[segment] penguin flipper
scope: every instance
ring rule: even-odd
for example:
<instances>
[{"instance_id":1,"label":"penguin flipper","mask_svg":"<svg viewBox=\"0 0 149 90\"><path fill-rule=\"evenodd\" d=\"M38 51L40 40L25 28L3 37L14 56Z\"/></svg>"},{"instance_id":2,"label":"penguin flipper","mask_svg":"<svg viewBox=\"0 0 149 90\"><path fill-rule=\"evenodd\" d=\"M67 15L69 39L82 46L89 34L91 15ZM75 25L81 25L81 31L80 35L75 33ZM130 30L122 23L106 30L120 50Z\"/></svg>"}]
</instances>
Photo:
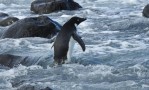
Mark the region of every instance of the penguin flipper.
<instances>
[{"instance_id":1,"label":"penguin flipper","mask_svg":"<svg viewBox=\"0 0 149 90\"><path fill-rule=\"evenodd\" d=\"M72 34L73 39L77 41L81 47L84 52L86 48L84 42L81 38L80 36L75 33Z\"/></svg>"}]
</instances>

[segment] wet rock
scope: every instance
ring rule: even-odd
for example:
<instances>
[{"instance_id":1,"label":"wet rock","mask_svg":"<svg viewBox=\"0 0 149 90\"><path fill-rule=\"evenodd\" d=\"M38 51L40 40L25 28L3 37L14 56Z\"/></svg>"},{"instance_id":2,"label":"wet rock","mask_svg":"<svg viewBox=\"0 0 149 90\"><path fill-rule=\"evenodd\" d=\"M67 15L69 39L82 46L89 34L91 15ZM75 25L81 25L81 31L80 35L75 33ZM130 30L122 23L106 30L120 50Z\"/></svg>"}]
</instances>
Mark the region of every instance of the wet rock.
<instances>
[{"instance_id":1,"label":"wet rock","mask_svg":"<svg viewBox=\"0 0 149 90\"><path fill-rule=\"evenodd\" d=\"M35 86L29 85L26 85L22 86L16 90L53 90L51 88L47 87L43 89L41 89Z\"/></svg>"},{"instance_id":2,"label":"wet rock","mask_svg":"<svg viewBox=\"0 0 149 90\"><path fill-rule=\"evenodd\" d=\"M4 13L0 13L0 26L8 26L19 20L18 18L9 16L8 14Z\"/></svg>"},{"instance_id":3,"label":"wet rock","mask_svg":"<svg viewBox=\"0 0 149 90\"><path fill-rule=\"evenodd\" d=\"M144 17L149 18L149 4L147 4L144 8L142 14Z\"/></svg>"},{"instance_id":4,"label":"wet rock","mask_svg":"<svg viewBox=\"0 0 149 90\"><path fill-rule=\"evenodd\" d=\"M25 66L28 66L33 65L38 62L38 60L41 58L39 57L43 58L41 56L37 57L27 56L23 56L8 54L0 54L0 64L2 68L2 66L5 67L12 68L17 66L21 64Z\"/></svg>"},{"instance_id":5,"label":"wet rock","mask_svg":"<svg viewBox=\"0 0 149 90\"><path fill-rule=\"evenodd\" d=\"M44 89L40 89L43 90L53 90L51 88L47 87Z\"/></svg>"},{"instance_id":6,"label":"wet rock","mask_svg":"<svg viewBox=\"0 0 149 90\"><path fill-rule=\"evenodd\" d=\"M34 63L38 61L38 59L36 58L40 58L39 57L35 57L35 58L27 56L21 56L9 54L0 54L0 64L1 66L5 66L11 68L12 68L21 64L27 66L33 65ZM36 61L32 60L33 59L37 59Z\"/></svg>"},{"instance_id":7,"label":"wet rock","mask_svg":"<svg viewBox=\"0 0 149 90\"><path fill-rule=\"evenodd\" d=\"M25 81L24 80L16 79L12 79L11 82L13 88L17 88L17 90L52 90L52 89L48 87L44 88L42 88L42 86L37 85L25 84ZM28 80L27 78L26 80Z\"/></svg>"},{"instance_id":8,"label":"wet rock","mask_svg":"<svg viewBox=\"0 0 149 90\"><path fill-rule=\"evenodd\" d=\"M43 67L44 68L48 67L47 66L47 65L51 65L53 63L52 56L44 57L46 56L40 55L36 56L24 55L18 55L14 54L16 55L10 54L0 54L0 68L3 69L1 68L6 69L8 69L19 66L20 64L24 66L39 65Z\"/></svg>"},{"instance_id":9,"label":"wet rock","mask_svg":"<svg viewBox=\"0 0 149 90\"><path fill-rule=\"evenodd\" d=\"M8 17L9 15L5 13L0 12L0 18L4 17Z\"/></svg>"},{"instance_id":10,"label":"wet rock","mask_svg":"<svg viewBox=\"0 0 149 90\"><path fill-rule=\"evenodd\" d=\"M0 21L0 26L8 26L19 20L18 18L14 17L8 17Z\"/></svg>"},{"instance_id":11,"label":"wet rock","mask_svg":"<svg viewBox=\"0 0 149 90\"><path fill-rule=\"evenodd\" d=\"M83 7L80 6L80 5L72 0L36 0L32 2L31 5L31 9L29 9L35 13L42 14L44 14L51 13L56 11L65 10L76 10Z\"/></svg>"},{"instance_id":12,"label":"wet rock","mask_svg":"<svg viewBox=\"0 0 149 90\"><path fill-rule=\"evenodd\" d=\"M61 29L61 25L54 21L49 18L50 17L44 16L41 16L37 17L32 17L23 19L18 21L8 28L8 30L6 30L3 34L1 38L17 38L32 37L36 37L51 38L55 35L56 35L59 30Z\"/></svg>"},{"instance_id":13,"label":"wet rock","mask_svg":"<svg viewBox=\"0 0 149 90\"><path fill-rule=\"evenodd\" d=\"M0 57L0 63L2 66L6 66L12 68L14 66L19 64L21 59L21 57L13 55L7 54L1 54Z\"/></svg>"},{"instance_id":14,"label":"wet rock","mask_svg":"<svg viewBox=\"0 0 149 90\"><path fill-rule=\"evenodd\" d=\"M34 86L30 85L25 85L27 86L23 86L17 89L18 90L37 90ZM39 89L38 88L38 90L39 90Z\"/></svg>"}]
</instances>

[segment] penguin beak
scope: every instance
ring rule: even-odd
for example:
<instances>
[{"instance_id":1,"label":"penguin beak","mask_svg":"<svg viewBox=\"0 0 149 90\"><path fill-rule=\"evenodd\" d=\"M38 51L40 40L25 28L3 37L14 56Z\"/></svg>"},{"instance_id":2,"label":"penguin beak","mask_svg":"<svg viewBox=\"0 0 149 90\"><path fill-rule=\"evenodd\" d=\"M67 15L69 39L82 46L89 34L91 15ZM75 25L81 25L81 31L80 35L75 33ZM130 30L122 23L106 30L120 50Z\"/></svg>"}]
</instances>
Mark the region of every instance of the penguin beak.
<instances>
[{"instance_id":1,"label":"penguin beak","mask_svg":"<svg viewBox=\"0 0 149 90\"><path fill-rule=\"evenodd\" d=\"M76 24L78 25L82 22L86 20L86 18L81 18L79 23Z\"/></svg>"},{"instance_id":2,"label":"penguin beak","mask_svg":"<svg viewBox=\"0 0 149 90\"><path fill-rule=\"evenodd\" d=\"M86 18L84 18L84 21L88 19Z\"/></svg>"},{"instance_id":3,"label":"penguin beak","mask_svg":"<svg viewBox=\"0 0 149 90\"><path fill-rule=\"evenodd\" d=\"M86 20L86 18L82 18L82 22Z\"/></svg>"}]
</instances>

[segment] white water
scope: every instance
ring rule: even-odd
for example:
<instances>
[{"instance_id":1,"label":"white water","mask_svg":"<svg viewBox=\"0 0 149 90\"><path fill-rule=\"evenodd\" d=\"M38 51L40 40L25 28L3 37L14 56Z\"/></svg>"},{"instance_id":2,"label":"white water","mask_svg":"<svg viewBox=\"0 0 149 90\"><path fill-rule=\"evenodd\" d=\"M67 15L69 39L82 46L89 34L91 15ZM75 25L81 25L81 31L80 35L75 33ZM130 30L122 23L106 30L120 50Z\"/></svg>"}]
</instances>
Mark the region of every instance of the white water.
<instances>
[{"instance_id":1,"label":"white water","mask_svg":"<svg viewBox=\"0 0 149 90\"><path fill-rule=\"evenodd\" d=\"M87 20L79 25L78 31L84 41L86 45L86 50L84 53L81 48L78 44L75 45L72 58L72 62L70 64L66 64L61 67L54 68L47 65L52 65L53 59L53 49L51 49L52 43L51 45L50 40L42 38L32 38L10 39L0 39L0 53L5 53L22 56L31 56L31 62L35 62L36 65L26 66L21 65L17 67L8 70L0 69L0 90L15 90L20 87L24 85L32 85L38 87L43 88L48 86L54 90L149 90L149 27L149 19L142 17L142 10L145 5L149 2L149 0L75 0L84 8L74 11L63 11L49 14L45 14L52 19L62 24L63 24L69 19L73 16L87 17ZM21 19L22 18L33 16L39 16L31 13L30 8L30 4L31 0L6 0L0 0L0 12L4 12L17 17ZM16 82L16 81L21 83L13 87L12 82ZM4 28L0 27L0 31L1 33L9 27ZM38 56L40 59L36 60Z\"/></svg>"}]
</instances>

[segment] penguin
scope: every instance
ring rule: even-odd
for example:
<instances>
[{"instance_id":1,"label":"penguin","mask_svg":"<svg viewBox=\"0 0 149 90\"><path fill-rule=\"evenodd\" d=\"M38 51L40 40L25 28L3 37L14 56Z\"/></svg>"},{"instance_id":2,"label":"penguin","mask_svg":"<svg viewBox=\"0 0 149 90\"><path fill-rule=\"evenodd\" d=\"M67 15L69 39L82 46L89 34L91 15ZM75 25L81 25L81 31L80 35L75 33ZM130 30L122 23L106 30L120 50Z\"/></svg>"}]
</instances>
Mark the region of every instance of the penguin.
<instances>
[{"instance_id":1,"label":"penguin","mask_svg":"<svg viewBox=\"0 0 149 90\"><path fill-rule=\"evenodd\" d=\"M56 38L52 47L54 47L54 63L60 65L64 64L67 59L69 63L71 59L72 52L75 42L78 42L84 52L86 48L84 43L80 36L77 34L77 30L75 25L79 25L82 22L86 20L86 18L82 18L78 17L74 16L76 17L73 17L65 23L62 27L60 31L56 37Z\"/></svg>"}]
</instances>

